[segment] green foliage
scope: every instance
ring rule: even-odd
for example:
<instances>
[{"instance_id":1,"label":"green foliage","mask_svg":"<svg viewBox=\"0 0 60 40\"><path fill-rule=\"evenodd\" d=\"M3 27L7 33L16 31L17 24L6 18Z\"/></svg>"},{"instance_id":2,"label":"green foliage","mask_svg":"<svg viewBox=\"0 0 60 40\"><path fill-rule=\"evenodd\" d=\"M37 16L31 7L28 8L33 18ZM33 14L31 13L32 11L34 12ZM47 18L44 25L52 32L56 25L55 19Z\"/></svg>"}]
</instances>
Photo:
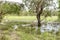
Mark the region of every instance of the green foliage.
<instances>
[{"instance_id":1,"label":"green foliage","mask_svg":"<svg viewBox=\"0 0 60 40\"><path fill-rule=\"evenodd\" d=\"M8 2L4 2L0 1L0 23L2 19L3 19L4 15L9 14L14 14L19 15L20 13L20 11L22 11L24 7L24 5L22 4L16 3L10 2L12 3Z\"/></svg>"},{"instance_id":2,"label":"green foliage","mask_svg":"<svg viewBox=\"0 0 60 40\"><path fill-rule=\"evenodd\" d=\"M0 40L10 40L9 37L10 36L8 36L4 34L3 33Z\"/></svg>"},{"instance_id":3,"label":"green foliage","mask_svg":"<svg viewBox=\"0 0 60 40\"><path fill-rule=\"evenodd\" d=\"M42 8L45 9L43 8L47 8L47 6L48 6L52 5L53 1L52 3L53 0L46 0L48 1L44 0L24 0L22 1L26 4L24 5L30 10L28 12L36 13L40 12L41 7ZM48 15L50 15L49 13ZM51 3L50 4L50 2L51 2ZM48 9L48 10L49 10L50 9ZM41 14L42 13L40 13L40 14Z\"/></svg>"},{"instance_id":4,"label":"green foliage","mask_svg":"<svg viewBox=\"0 0 60 40\"><path fill-rule=\"evenodd\" d=\"M46 32L41 34L41 38L44 40L56 40L56 36L53 34Z\"/></svg>"},{"instance_id":5,"label":"green foliage","mask_svg":"<svg viewBox=\"0 0 60 40\"><path fill-rule=\"evenodd\" d=\"M15 13L19 14L19 12L22 8L23 6L24 8L23 4L14 3L4 2L6 3L1 3L0 6L1 8L0 9L3 13L7 14L5 13L11 14L12 13L17 14Z\"/></svg>"},{"instance_id":6,"label":"green foliage","mask_svg":"<svg viewBox=\"0 0 60 40\"><path fill-rule=\"evenodd\" d=\"M59 6L59 10L60 8L60 0L58 0Z\"/></svg>"},{"instance_id":7,"label":"green foliage","mask_svg":"<svg viewBox=\"0 0 60 40\"><path fill-rule=\"evenodd\" d=\"M58 11L59 15L58 13L58 19L60 22L60 0L58 0L59 4L59 13Z\"/></svg>"},{"instance_id":8,"label":"green foliage","mask_svg":"<svg viewBox=\"0 0 60 40\"><path fill-rule=\"evenodd\" d=\"M59 23L60 21L60 13L59 11L58 18Z\"/></svg>"}]
</instances>

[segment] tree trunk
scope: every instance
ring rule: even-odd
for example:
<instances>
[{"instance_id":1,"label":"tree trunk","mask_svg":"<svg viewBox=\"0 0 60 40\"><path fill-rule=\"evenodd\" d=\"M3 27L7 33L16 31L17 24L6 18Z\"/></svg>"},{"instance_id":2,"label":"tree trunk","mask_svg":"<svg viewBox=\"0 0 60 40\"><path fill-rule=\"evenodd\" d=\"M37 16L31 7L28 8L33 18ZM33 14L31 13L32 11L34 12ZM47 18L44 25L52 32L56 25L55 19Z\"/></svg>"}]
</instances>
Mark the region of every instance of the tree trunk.
<instances>
[{"instance_id":1,"label":"tree trunk","mask_svg":"<svg viewBox=\"0 0 60 40\"><path fill-rule=\"evenodd\" d=\"M40 13L38 14L37 15L38 27L42 26L41 25L40 17Z\"/></svg>"},{"instance_id":2,"label":"tree trunk","mask_svg":"<svg viewBox=\"0 0 60 40\"><path fill-rule=\"evenodd\" d=\"M41 15L43 11L42 7L41 9L37 14L37 18L38 24L38 28L37 31L38 29L37 33L40 34L40 30L41 24Z\"/></svg>"},{"instance_id":3,"label":"tree trunk","mask_svg":"<svg viewBox=\"0 0 60 40\"><path fill-rule=\"evenodd\" d=\"M3 15L1 11L0 14L0 24L2 20L3 19Z\"/></svg>"},{"instance_id":4,"label":"tree trunk","mask_svg":"<svg viewBox=\"0 0 60 40\"><path fill-rule=\"evenodd\" d=\"M43 11L43 7L41 5L41 9L37 14L38 26L39 28L41 25L41 15Z\"/></svg>"},{"instance_id":5,"label":"tree trunk","mask_svg":"<svg viewBox=\"0 0 60 40\"><path fill-rule=\"evenodd\" d=\"M41 27L41 18L40 18L43 11L44 5L43 1L44 2L43 0L39 2L38 2L36 7L37 19L38 23L38 27Z\"/></svg>"}]
</instances>

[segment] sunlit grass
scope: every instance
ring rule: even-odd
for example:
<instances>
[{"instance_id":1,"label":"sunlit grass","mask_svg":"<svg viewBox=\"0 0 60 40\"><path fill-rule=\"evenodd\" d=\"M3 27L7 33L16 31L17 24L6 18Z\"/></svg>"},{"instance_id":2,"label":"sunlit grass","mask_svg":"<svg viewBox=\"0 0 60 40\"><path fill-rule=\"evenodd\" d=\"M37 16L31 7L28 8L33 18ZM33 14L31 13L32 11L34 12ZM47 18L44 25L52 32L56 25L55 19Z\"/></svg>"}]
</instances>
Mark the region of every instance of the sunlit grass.
<instances>
[{"instance_id":1,"label":"sunlit grass","mask_svg":"<svg viewBox=\"0 0 60 40\"><path fill-rule=\"evenodd\" d=\"M30 20L28 21L32 20L30 21L35 20L36 20L36 17L34 16L5 16L4 19L7 19L11 21L18 20L23 20L27 21Z\"/></svg>"},{"instance_id":2,"label":"sunlit grass","mask_svg":"<svg viewBox=\"0 0 60 40\"><path fill-rule=\"evenodd\" d=\"M51 22L58 20L58 17L56 16L51 16L53 17L48 17L47 16L46 21L53 21Z\"/></svg>"},{"instance_id":3,"label":"sunlit grass","mask_svg":"<svg viewBox=\"0 0 60 40\"><path fill-rule=\"evenodd\" d=\"M28 21L32 21L37 20L36 16L5 16L4 19L6 19L10 21L23 21L21 20ZM57 16L47 17L46 19L42 16L41 15L41 19L43 19L47 21L47 22L50 21L55 21L59 18Z\"/></svg>"}]
</instances>

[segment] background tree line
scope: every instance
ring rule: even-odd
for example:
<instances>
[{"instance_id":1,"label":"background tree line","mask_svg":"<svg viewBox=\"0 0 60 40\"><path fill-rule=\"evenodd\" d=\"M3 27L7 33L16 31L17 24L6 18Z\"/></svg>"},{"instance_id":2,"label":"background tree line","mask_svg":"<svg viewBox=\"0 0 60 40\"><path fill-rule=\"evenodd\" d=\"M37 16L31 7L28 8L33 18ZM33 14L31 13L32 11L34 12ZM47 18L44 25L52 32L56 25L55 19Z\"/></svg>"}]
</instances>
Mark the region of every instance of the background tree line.
<instances>
[{"instance_id":1,"label":"background tree line","mask_svg":"<svg viewBox=\"0 0 60 40\"><path fill-rule=\"evenodd\" d=\"M58 12L54 10L49 10L48 6L52 5L53 1L54 0L23 0L24 4L22 2L22 4L10 2L4 1L6 2L0 1L0 16L1 14L0 19L1 19L5 16L3 15L9 14L7 15L12 15L25 16L33 16L37 15L37 20L38 18L40 22L40 16L45 16L45 17L53 15L52 16L58 15ZM25 6L28 8L28 11L26 11ZM45 7L45 11L44 9ZM27 3L28 3L28 4L27 5ZM41 13L40 14L40 12L41 12ZM40 26L40 23L39 24Z\"/></svg>"}]
</instances>

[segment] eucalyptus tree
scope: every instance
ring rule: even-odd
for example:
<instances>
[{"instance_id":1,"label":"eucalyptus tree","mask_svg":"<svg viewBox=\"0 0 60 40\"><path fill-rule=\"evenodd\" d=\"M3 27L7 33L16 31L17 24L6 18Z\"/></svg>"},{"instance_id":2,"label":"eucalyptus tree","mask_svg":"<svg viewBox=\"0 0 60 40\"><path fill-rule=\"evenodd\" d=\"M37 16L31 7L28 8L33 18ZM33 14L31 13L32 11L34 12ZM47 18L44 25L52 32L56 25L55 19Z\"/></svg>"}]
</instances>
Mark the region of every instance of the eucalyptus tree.
<instances>
[{"instance_id":1,"label":"eucalyptus tree","mask_svg":"<svg viewBox=\"0 0 60 40\"><path fill-rule=\"evenodd\" d=\"M41 25L41 15L43 12L44 8L49 7L51 5L52 5L53 0L23 0L24 3L26 7L30 10L31 10L36 13L36 17L38 21L38 27L42 26Z\"/></svg>"}]
</instances>

